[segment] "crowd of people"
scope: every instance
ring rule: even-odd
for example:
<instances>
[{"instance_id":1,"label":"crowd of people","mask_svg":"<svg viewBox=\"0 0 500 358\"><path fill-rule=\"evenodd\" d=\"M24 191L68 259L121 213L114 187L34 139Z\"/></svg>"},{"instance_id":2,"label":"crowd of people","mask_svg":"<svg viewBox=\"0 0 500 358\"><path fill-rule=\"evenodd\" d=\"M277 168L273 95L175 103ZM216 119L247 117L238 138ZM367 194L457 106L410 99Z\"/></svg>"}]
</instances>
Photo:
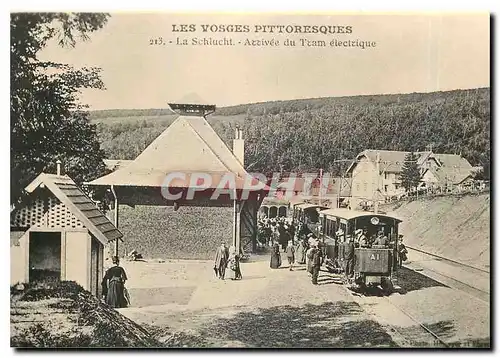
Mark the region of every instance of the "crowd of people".
<instances>
[{"instance_id":1,"label":"crowd of people","mask_svg":"<svg viewBox=\"0 0 500 358\"><path fill-rule=\"evenodd\" d=\"M287 218L259 218L259 238L266 240L260 242L271 246L270 269L279 269L282 265L281 252L285 253L288 263L289 270L293 271L295 265L305 265L307 274L311 279L312 284L317 285L321 265L326 264L332 271L344 272L347 282L352 282L354 271L354 251L356 247L365 248L384 248L392 246L395 242L390 242L382 230L373 235L368 235L366 229L357 229L353 235L346 235L341 229L335 233L337 243L334 255L335 259L329 259L325 247L306 226L299 223L296 229ZM102 298L109 306L117 308L130 306L130 298L125 287L127 276L125 271L119 264L119 258L115 255L112 260L113 266L106 271L102 283ZM228 247L223 241L216 251L213 268L217 278L223 281L226 277L226 271L229 267L229 278L233 280L242 280L242 275L240 266L241 252L237 252L235 246ZM398 236L398 266L401 267L403 262L407 260L408 251L402 241L403 235Z\"/></svg>"},{"instance_id":2,"label":"crowd of people","mask_svg":"<svg viewBox=\"0 0 500 358\"><path fill-rule=\"evenodd\" d=\"M312 284L317 285L320 268L324 261L324 251L322 248L322 244L319 240L315 239L313 234L311 232L305 236L297 239L297 245L293 245L293 240L289 240L283 250L286 254L289 270L292 271L295 264L305 264L308 276L311 277ZM280 243L274 242L272 246L270 262L270 266L272 269L276 269L280 268L282 264ZM300 233L300 228L296 231Z\"/></svg>"},{"instance_id":3,"label":"crowd of people","mask_svg":"<svg viewBox=\"0 0 500 358\"><path fill-rule=\"evenodd\" d=\"M285 253L289 241L293 240L295 233L294 227L289 218L283 217L268 218L265 216L258 218L258 245L261 249L265 247L273 247L273 244L277 242Z\"/></svg>"},{"instance_id":4,"label":"crowd of people","mask_svg":"<svg viewBox=\"0 0 500 358\"><path fill-rule=\"evenodd\" d=\"M341 230L336 232L336 243L335 251L332 256L336 259L328 258L327 251L327 247L320 241L315 236L306 226L299 223L296 229L294 240L288 240L285 247L279 240L272 242L270 265L272 269L280 268L282 264L281 255L282 249L286 254L290 271L292 271L295 263L300 264L305 264L307 273L314 285L318 284L318 277L321 265L326 264L334 272L343 272L345 276L345 281L351 283L354 278L355 248L388 248L395 244L395 242L390 242L382 230L372 235L368 235L366 229L357 229L353 235L347 235ZM398 266L402 267L402 262L407 260L407 255L408 251L402 241L403 234L398 236L398 250L397 254ZM296 246L292 243L297 242Z\"/></svg>"},{"instance_id":5,"label":"crowd of people","mask_svg":"<svg viewBox=\"0 0 500 358\"><path fill-rule=\"evenodd\" d=\"M337 261L331 264L335 267L342 268L345 274L345 278L348 282L352 282L354 274L354 260L355 262L354 252L355 248L386 248L393 247L396 243L395 241L389 241L388 237L384 234L383 230L379 230L375 235L367 235L367 229L356 229L353 235L346 235L342 230L336 231L336 239L339 244L339 248L337 256ZM407 255L408 251L402 241L403 235L400 234L397 239L397 257L398 266L402 268L402 262L407 260Z\"/></svg>"}]
</instances>

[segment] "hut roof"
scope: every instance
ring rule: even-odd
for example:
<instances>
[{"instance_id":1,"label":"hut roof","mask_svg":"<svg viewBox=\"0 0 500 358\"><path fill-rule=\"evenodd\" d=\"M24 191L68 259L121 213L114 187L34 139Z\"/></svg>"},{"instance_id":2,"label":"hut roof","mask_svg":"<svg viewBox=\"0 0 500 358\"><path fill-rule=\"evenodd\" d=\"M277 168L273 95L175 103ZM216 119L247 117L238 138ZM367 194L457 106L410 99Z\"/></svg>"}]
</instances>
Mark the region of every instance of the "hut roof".
<instances>
[{"instance_id":1,"label":"hut roof","mask_svg":"<svg viewBox=\"0 0 500 358\"><path fill-rule=\"evenodd\" d=\"M123 235L97 207L91 200L76 184L68 175L58 175L42 173L25 188L28 193L32 193L43 184L48 190L70 210L101 243L106 244L110 241L117 239L123 240Z\"/></svg>"}]
</instances>

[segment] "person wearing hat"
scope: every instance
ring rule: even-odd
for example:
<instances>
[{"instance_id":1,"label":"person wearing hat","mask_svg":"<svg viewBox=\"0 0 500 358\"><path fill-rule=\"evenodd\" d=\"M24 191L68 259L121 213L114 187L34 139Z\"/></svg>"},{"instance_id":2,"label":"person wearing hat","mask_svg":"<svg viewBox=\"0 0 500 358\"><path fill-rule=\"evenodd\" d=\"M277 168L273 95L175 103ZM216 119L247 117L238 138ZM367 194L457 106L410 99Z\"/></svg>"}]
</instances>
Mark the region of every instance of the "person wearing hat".
<instances>
[{"instance_id":1,"label":"person wearing hat","mask_svg":"<svg viewBox=\"0 0 500 358\"><path fill-rule=\"evenodd\" d=\"M242 279L242 277L240 265L240 255L237 251L235 246L233 245L229 247L228 267L230 268L229 275L230 273L229 278L232 280L238 280Z\"/></svg>"},{"instance_id":2,"label":"person wearing hat","mask_svg":"<svg viewBox=\"0 0 500 358\"><path fill-rule=\"evenodd\" d=\"M293 245L291 239L288 243L286 250L287 257L289 265L289 270L292 271L293 271L293 265L295 261L295 248Z\"/></svg>"},{"instance_id":3,"label":"person wearing hat","mask_svg":"<svg viewBox=\"0 0 500 358\"><path fill-rule=\"evenodd\" d=\"M103 298L108 305L114 308L122 308L127 307L128 304L126 295L125 284L126 279L127 281L127 276L124 269L119 266L119 256L113 256L112 261L114 266L108 269L105 274L103 280L101 284L102 288L102 292Z\"/></svg>"},{"instance_id":4,"label":"person wearing hat","mask_svg":"<svg viewBox=\"0 0 500 358\"><path fill-rule=\"evenodd\" d=\"M281 256L279 244L277 242L273 245L271 253L270 265L270 268L275 269L279 269L277 268L281 267L282 262L281 261Z\"/></svg>"},{"instance_id":5,"label":"person wearing hat","mask_svg":"<svg viewBox=\"0 0 500 358\"><path fill-rule=\"evenodd\" d=\"M322 251L319 247L319 242L316 241L314 246L313 247L311 262L311 272L312 282L313 286L318 284L317 278L318 279L320 268L323 260L323 256Z\"/></svg>"},{"instance_id":6,"label":"person wearing hat","mask_svg":"<svg viewBox=\"0 0 500 358\"><path fill-rule=\"evenodd\" d=\"M345 270L345 266L344 257L345 246L344 244L345 238L344 231L340 229L336 232L337 250L338 265L343 269Z\"/></svg>"},{"instance_id":7,"label":"person wearing hat","mask_svg":"<svg viewBox=\"0 0 500 358\"><path fill-rule=\"evenodd\" d=\"M308 236L309 249L306 252L306 269L308 273L308 276L311 277L312 275L312 261L315 241L311 232Z\"/></svg>"},{"instance_id":8,"label":"person wearing hat","mask_svg":"<svg viewBox=\"0 0 500 358\"><path fill-rule=\"evenodd\" d=\"M407 257L408 251L406 247L403 243L403 235L400 234L399 236L398 251L398 265L401 269L403 261L407 261Z\"/></svg>"},{"instance_id":9,"label":"person wearing hat","mask_svg":"<svg viewBox=\"0 0 500 358\"><path fill-rule=\"evenodd\" d=\"M388 241L387 236L384 235L383 232L379 232L379 233L376 239L375 240L374 245L382 246L386 246Z\"/></svg>"},{"instance_id":10,"label":"person wearing hat","mask_svg":"<svg viewBox=\"0 0 500 358\"><path fill-rule=\"evenodd\" d=\"M359 245L359 247L364 248L369 247L368 241L365 233L366 229L365 230L361 229L357 229L355 232L356 238Z\"/></svg>"},{"instance_id":11,"label":"person wearing hat","mask_svg":"<svg viewBox=\"0 0 500 358\"><path fill-rule=\"evenodd\" d=\"M348 281L350 281L354 273L354 257L355 259L354 250L354 244L353 239L351 235L347 235L346 240L344 252L345 272L347 282Z\"/></svg>"},{"instance_id":12,"label":"person wearing hat","mask_svg":"<svg viewBox=\"0 0 500 358\"><path fill-rule=\"evenodd\" d=\"M296 255L296 262L299 264L305 264L307 247L305 241L306 240L299 240L296 250L295 249Z\"/></svg>"},{"instance_id":13,"label":"person wearing hat","mask_svg":"<svg viewBox=\"0 0 500 358\"><path fill-rule=\"evenodd\" d=\"M225 271L227 267L228 263L229 255L229 251L227 247L225 242L222 242L220 247L217 249L214 262L214 270L216 273L216 275L219 279L224 280L225 275Z\"/></svg>"}]
</instances>

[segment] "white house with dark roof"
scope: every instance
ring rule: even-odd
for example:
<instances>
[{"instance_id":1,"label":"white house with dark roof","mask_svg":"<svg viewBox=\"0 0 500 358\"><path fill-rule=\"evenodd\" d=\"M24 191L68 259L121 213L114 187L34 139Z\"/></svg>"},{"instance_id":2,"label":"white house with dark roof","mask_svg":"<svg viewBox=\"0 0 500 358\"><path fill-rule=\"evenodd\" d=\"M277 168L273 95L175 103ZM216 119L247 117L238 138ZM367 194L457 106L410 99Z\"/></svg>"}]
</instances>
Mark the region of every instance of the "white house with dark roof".
<instances>
[{"instance_id":1,"label":"white house with dark roof","mask_svg":"<svg viewBox=\"0 0 500 358\"><path fill-rule=\"evenodd\" d=\"M401 175L405 158L410 152L400 151L374 150L370 149L364 151L357 155L356 159L347 170L347 174L352 177L351 190L351 207L355 207L362 201L384 200L388 197L393 197L403 194L405 190L401 182ZM436 185L451 184L459 184L472 175L474 169L467 160L459 155L453 154L437 154L430 151L414 152L417 157L417 164L420 170L422 182L421 186L427 187ZM379 171L377 174L377 155L379 155Z\"/></svg>"},{"instance_id":2,"label":"white house with dark roof","mask_svg":"<svg viewBox=\"0 0 500 358\"><path fill-rule=\"evenodd\" d=\"M472 181L477 168L472 166L466 159L458 155L442 154L433 154L425 163L425 164L421 169L421 186L429 188L438 187L443 188L447 188L451 186L464 185L468 182Z\"/></svg>"},{"instance_id":3,"label":"white house with dark roof","mask_svg":"<svg viewBox=\"0 0 500 358\"><path fill-rule=\"evenodd\" d=\"M100 284L103 276L104 248L109 242L122 239L123 235L80 189L69 176L42 173L24 189L28 194L22 202L11 211L10 229L11 233L11 284L53 280L65 280L74 281L98 296L101 288Z\"/></svg>"}]
</instances>

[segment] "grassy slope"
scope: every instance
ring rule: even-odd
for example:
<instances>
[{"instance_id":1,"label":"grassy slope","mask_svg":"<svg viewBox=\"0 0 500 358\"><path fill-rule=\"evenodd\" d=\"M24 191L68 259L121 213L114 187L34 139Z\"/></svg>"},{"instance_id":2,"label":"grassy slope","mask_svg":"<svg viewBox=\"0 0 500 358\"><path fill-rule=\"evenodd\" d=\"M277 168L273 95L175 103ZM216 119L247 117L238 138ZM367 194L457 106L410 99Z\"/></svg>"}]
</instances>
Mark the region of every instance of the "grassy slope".
<instances>
[{"instance_id":1,"label":"grassy slope","mask_svg":"<svg viewBox=\"0 0 500 358\"><path fill-rule=\"evenodd\" d=\"M490 263L490 198L489 194L471 195L460 197L442 197L405 203L393 212L405 221L401 224L401 231L405 236L405 240L408 245L435 253L480 267L489 267Z\"/></svg>"},{"instance_id":2,"label":"grassy slope","mask_svg":"<svg viewBox=\"0 0 500 358\"><path fill-rule=\"evenodd\" d=\"M177 114L168 114L164 115L156 115L134 116L120 116L100 117L90 116L92 123L96 124L101 123L105 124L128 123L134 124L145 121L149 124L153 124L165 126L165 128L173 122L178 116ZM245 116L242 114L238 115L230 115L226 116L222 115L210 115L207 119L211 124L216 123L221 121L230 123L243 121Z\"/></svg>"},{"instance_id":3,"label":"grassy slope","mask_svg":"<svg viewBox=\"0 0 500 358\"><path fill-rule=\"evenodd\" d=\"M120 210L120 230L124 233L126 242L122 246L124 252L130 252L133 248L142 253L145 258L172 258L195 259L212 259L215 249L220 245L221 239L230 244L232 237L232 208L182 207L175 213L172 207L160 207L138 206L134 209L124 206Z\"/></svg>"},{"instance_id":4,"label":"grassy slope","mask_svg":"<svg viewBox=\"0 0 500 358\"><path fill-rule=\"evenodd\" d=\"M343 104L347 104L360 105L372 103L386 104L397 103L407 103L430 102L445 98L451 98L461 93L475 91L489 93L489 87L466 90L458 90L422 93L390 94L331 97L310 98L290 100L250 103L218 108L212 117L235 117L244 118L248 109L261 109L265 107L268 113L279 113L279 108L286 108L286 112L300 111L306 108L311 109L332 105ZM90 111L90 117L93 122L132 121L150 118L167 118L174 116L171 110L164 108L162 109L133 109L127 110L121 109L99 110Z\"/></svg>"},{"instance_id":5,"label":"grassy slope","mask_svg":"<svg viewBox=\"0 0 500 358\"><path fill-rule=\"evenodd\" d=\"M21 291L11 289L11 346L16 347L50 348L61 347L81 348L90 347L96 348L131 347L157 347L161 345L149 331L125 317L115 310L99 301L96 297L75 283L68 281L57 283L51 283L40 284L35 287L28 287Z\"/></svg>"}]
</instances>

